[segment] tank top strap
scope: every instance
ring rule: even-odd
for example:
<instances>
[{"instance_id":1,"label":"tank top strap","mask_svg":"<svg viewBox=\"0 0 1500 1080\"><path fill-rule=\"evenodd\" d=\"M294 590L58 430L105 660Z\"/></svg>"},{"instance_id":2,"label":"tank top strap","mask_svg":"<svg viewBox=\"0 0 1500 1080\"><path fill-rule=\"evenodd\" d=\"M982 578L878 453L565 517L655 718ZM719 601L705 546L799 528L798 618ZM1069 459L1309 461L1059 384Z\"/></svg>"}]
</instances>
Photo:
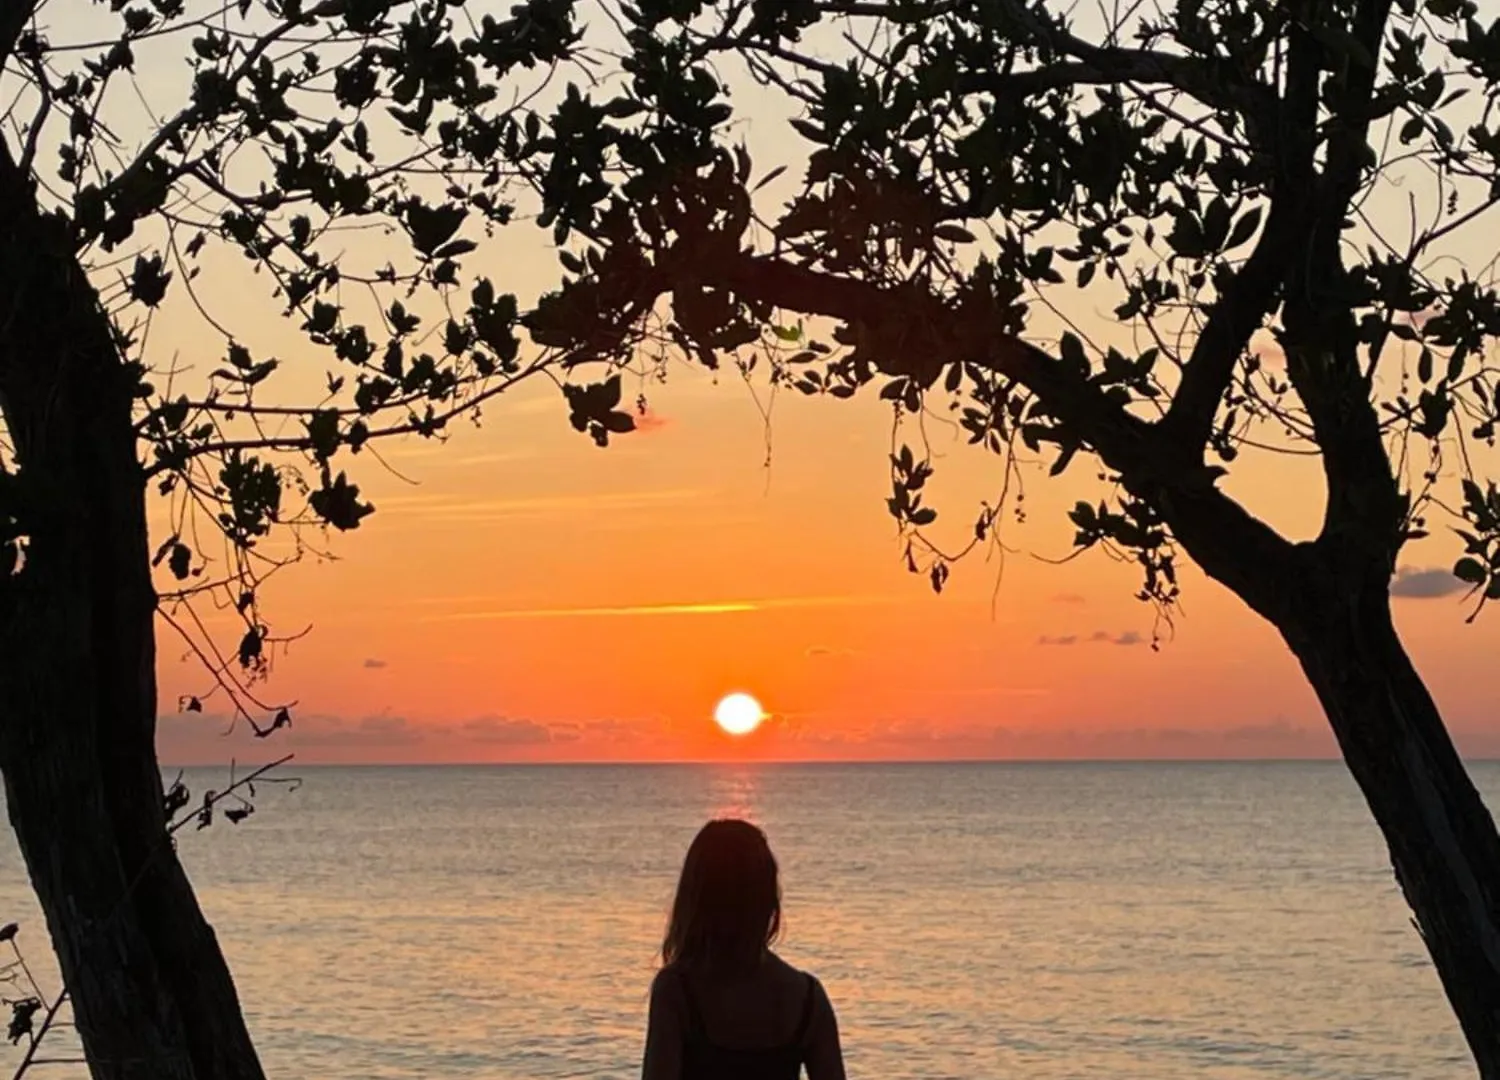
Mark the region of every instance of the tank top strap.
<instances>
[{"instance_id":1,"label":"tank top strap","mask_svg":"<svg viewBox=\"0 0 1500 1080\"><path fill-rule=\"evenodd\" d=\"M705 1033L702 1017L690 984L685 972L678 970L677 975L680 987L686 1003L688 1012L688 1035L702 1037Z\"/></svg>"},{"instance_id":2,"label":"tank top strap","mask_svg":"<svg viewBox=\"0 0 1500 1080\"><path fill-rule=\"evenodd\" d=\"M793 1039L793 1046L800 1048L805 1045L811 1025L816 1002L816 995L817 985L815 977L810 973L806 973L805 978L807 986L804 1005L799 1023Z\"/></svg>"}]
</instances>

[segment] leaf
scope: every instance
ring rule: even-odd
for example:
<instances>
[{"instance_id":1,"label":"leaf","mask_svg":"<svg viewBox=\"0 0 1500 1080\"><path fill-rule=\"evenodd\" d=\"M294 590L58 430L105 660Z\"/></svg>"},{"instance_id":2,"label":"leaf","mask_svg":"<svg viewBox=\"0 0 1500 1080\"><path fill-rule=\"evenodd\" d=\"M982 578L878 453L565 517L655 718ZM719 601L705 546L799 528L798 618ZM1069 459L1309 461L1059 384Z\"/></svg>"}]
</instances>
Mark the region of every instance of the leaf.
<instances>
[{"instance_id":1,"label":"leaf","mask_svg":"<svg viewBox=\"0 0 1500 1080\"><path fill-rule=\"evenodd\" d=\"M310 334L319 335L326 335L334 329L337 323L340 312L338 306L322 301L314 301L312 313L303 325L303 329Z\"/></svg>"},{"instance_id":2,"label":"leaf","mask_svg":"<svg viewBox=\"0 0 1500 1080\"><path fill-rule=\"evenodd\" d=\"M335 454L340 444L339 420L337 411L333 409L320 409L311 414L305 422L308 440L315 458L320 461L326 461Z\"/></svg>"},{"instance_id":3,"label":"leaf","mask_svg":"<svg viewBox=\"0 0 1500 1080\"><path fill-rule=\"evenodd\" d=\"M190 575L191 551L186 545L179 542L173 545L169 560L169 567L175 578L182 581Z\"/></svg>"},{"instance_id":4,"label":"leaf","mask_svg":"<svg viewBox=\"0 0 1500 1080\"><path fill-rule=\"evenodd\" d=\"M935 237L957 243L973 243L976 238L970 231L956 224L950 223L943 223L935 227L933 231Z\"/></svg>"},{"instance_id":5,"label":"leaf","mask_svg":"<svg viewBox=\"0 0 1500 1080\"><path fill-rule=\"evenodd\" d=\"M794 118L789 121L791 127L810 141L820 145L826 143L828 138L825 132L815 124L807 120L799 118Z\"/></svg>"},{"instance_id":6,"label":"leaf","mask_svg":"<svg viewBox=\"0 0 1500 1080\"><path fill-rule=\"evenodd\" d=\"M603 111L606 116L615 119L625 119L638 114L646 110L647 106L640 101L626 97L617 97L603 105Z\"/></svg>"},{"instance_id":7,"label":"leaf","mask_svg":"<svg viewBox=\"0 0 1500 1080\"><path fill-rule=\"evenodd\" d=\"M937 518L937 511L930 507L920 507L911 512L909 520L915 526L920 527L932 524Z\"/></svg>"},{"instance_id":8,"label":"leaf","mask_svg":"<svg viewBox=\"0 0 1500 1080\"><path fill-rule=\"evenodd\" d=\"M164 271L164 259L159 253L149 257L137 255L129 284L130 298L151 308L157 307L163 300L173 275Z\"/></svg>"},{"instance_id":9,"label":"leaf","mask_svg":"<svg viewBox=\"0 0 1500 1080\"><path fill-rule=\"evenodd\" d=\"M18 924L14 922L10 922L0 927L0 943L7 943L12 941L16 938L19 929Z\"/></svg>"},{"instance_id":10,"label":"leaf","mask_svg":"<svg viewBox=\"0 0 1500 1080\"><path fill-rule=\"evenodd\" d=\"M751 190L753 192L758 191L772 182L786 172L787 166L783 165L774 169L757 182Z\"/></svg>"},{"instance_id":11,"label":"leaf","mask_svg":"<svg viewBox=\"0 0 1500 1080\"><path fill-rule=\"evenodd\" d=\"M238 659L241 666L247 668L252 666L261 659L263 653L264 631L258 627L251 627L242 638L237 651Z\"/></svg>"},{"instance_id":12,"label":"leaf","mask_svg":"<svg viewBox=\"0 0 1500 1080\"><path fill-rule=\"evenodd\" d=\"M430 258L438 257L437 251L452 238L467 216L468 211L464 207L452 204L445 204L433 207L413 199L406 203L404 223L410 235L415 249L421 254Z\"/></svg>"},{"instance_id":13,"label":"leaf","mask_svg":"<svg viewBox=\"0 0 1500 1080\"><path fill-rule=\"evenodd\" d=\"M1166 238L1168 245L1180 256L1199 259L1206 252L1203 226L1195 215L1189 210L1180 209L1175 216L1172 229Z\"/></svg>"},{"instance_id":14,"label":"leaf","mask_svg":"<svg viewBox=\"0 0 1500 1080\"><path fill-rule=\"evenodd\" d=\"M1489 578L1488 570L1476 559L1471 557L1463 557L1458 560L1453 569L1453 575L1463 582L1476 586L1484 584Z\"/></svg>"},{"instance_id":15,"label":"leaf","mask_svg":"<svg viewBox=\"0 0 1500 1080\"><path fill-rule=\"evenodd\" d=\"M1263 209L1259 206L1254 206L1239 218L1235 223L1226 245L1226 250L1232 250L1249 241L1259 227Z\"/></svg>"},{"instance_id":16,"label":"leaf","mask_svg":"<svg viewBox=\"0 0 1500 1080\"><path fill-rule=\"evenodd\" d=\"M459 239L450 242L437 249L433 257L437 259L450 259L458 257L476 250L478 246L477 242L467 239Z\"/></svg>"},{"instance_id":17,"label":"leaf","mask_svg":"<svg viewBox=\"0 0 1500 1080\"><path fill-rule=\"evenodd\" d=\"M1086 373L1089 369L1088 357L1082 341L1072 332L1065 332L1060 341L1060 358L1064 364L1081 373Z\"/></svg>"},{"instance_id":18,"label":"leaf","mask_svg":"<svg viewBox=\"0 0 1500 1080\"><path fill-rule=\"evenodd\" d=\"M266 727L257 731L255 736L265 738L284 727L289 728L293 725L289 708L283 707L276 712L271 723Z\"/></svg>"},{"instance_id":19,"label":"leaf","mask_svg":"<svg viewBox=\"0 0 1500 1080\"><path fill-rule=\"evenodd\" d=\"M341 531L350 531L358 527L363 518L374 512L373 505L359 501L359 487L351 483L343 471L330 484L326 477L324 486L310 495L309 506L324 522Z\"/></svg>"}]
</instances>

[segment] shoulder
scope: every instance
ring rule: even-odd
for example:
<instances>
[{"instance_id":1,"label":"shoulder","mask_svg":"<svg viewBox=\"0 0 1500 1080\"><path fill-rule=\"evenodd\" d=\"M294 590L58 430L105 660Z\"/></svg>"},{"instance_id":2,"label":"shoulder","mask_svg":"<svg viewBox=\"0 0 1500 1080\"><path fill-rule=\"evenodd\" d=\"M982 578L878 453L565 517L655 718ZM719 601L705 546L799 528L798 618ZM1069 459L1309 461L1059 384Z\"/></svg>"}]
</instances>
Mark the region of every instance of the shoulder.
<instances>
[{"instance_id":1,"label":"shoulder","mask_svg":"<svg viewBox=\"0 0 1500 1080\"><path fill-rule=\"evenodd\" d=\"M830 1001L821 981L812 972L798 968L772 953L771 957L776 969L777 979L788 987L795 986L800 990L804 988L811 1006L820 1011L830 1009Z\"/></svg>"},{"instance_id":2,"label":"shoulder","mask_svg":"<svg viewBox=\"0 0 1500 1080\"><path fill-rule=\"evenodd\" d=\"M654 1007L678 1007L685 1000L684 975L681 969L674 965L669 965L658 969L651 982L650 997Z\"/></svg>"},{"instance_id":3,"label":"shoulder","mask_svg":"<svg viewBox=\"0 0 1500 1080\"><path fill-rule=\"evenodd\" d=\"M821 981L810 971L798 968L772 952L768 957L778 978L789 983L794 982L811 985L821 991Z\"/></svg>"}]
</instances>

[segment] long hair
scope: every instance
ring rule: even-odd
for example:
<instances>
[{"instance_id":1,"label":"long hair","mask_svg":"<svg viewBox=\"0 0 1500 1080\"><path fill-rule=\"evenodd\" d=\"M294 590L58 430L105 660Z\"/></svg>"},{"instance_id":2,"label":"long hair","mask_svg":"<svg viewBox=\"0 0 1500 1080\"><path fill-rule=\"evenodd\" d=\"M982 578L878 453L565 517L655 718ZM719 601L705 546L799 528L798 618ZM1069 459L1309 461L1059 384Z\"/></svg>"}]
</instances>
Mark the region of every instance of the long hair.
<instances>
[{"instance_id":1,"label":"long hair","mask_svg":"<svg viewBox=\"0 0 1500 1080\"><path fill-rule=\"evenodd\" d=\"M777 864L762 829L738 818L709 821L696 835L686 855L661 952L663 965L681 964L719 969L751 967L757 964L781 931L781 897Z\"/></svg>"}]
</instances>

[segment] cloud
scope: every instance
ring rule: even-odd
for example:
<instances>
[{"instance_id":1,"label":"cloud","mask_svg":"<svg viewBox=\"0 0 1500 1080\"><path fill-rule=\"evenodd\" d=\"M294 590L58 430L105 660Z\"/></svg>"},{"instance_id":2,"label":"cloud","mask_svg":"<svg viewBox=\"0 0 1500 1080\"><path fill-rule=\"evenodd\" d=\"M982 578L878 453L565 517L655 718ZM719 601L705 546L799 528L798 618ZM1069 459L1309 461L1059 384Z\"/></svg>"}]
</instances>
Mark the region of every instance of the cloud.
<instances>
[{"instance_id":1,"label":"cloud","mask_svg":"<svg viewBox=\"0 0 1500 1080\"><path fill-rule=\"evenodd\" d=\"M581 746L604 756L637 754L640 748L660 742L663 725L657 718L550 721L489 715L449 720L411 720L400 716L382 715L359 718L294 714L293 726L255 749L271 753L294 751L305 762L358 762L471 761L481 759L547 759L568 753L562 748ZM228 715L168 713L158 718L159 745L163 760L177 764L217 763L235 756L251 738L242 720L232 731Z\"/></svg>"},{"instance_id":2,"label":"cloud","mask_svg":"<svg viewBox=\"0 0 1500 1080\"><path fill-rule=\"evenodd\" d=\"M402 716L371 716L354 722L338 718L313 716L305 718L295 718L287 739L298 746L317 747L351 746L384 747L409 746L422 742L428 733Z\"/></svg>"},{"instance_id":3,"label":"cloud","mask_svg":"<svg viewBox=\"0 0 1500 1080\"><path fill-rule=\"evenodd\" d=\"M738 614L756 612L761 610L852 606L889 603L891 599L885 597L833 596L810 596L702 602L586 607L500 609L474 612L455 612L427 617L424 621L544 619Z\"/></svg>"},{"instance_id":4,"label":"cloud","mask_svg":"<svg viewBox=\"0 0 1500 1080\"><path fill-rule=\"evenodd\" d=\"M883 756L897 750L919 759L1109 760L1326 758L1336 756L1337 747L1327 726L1314 721L1306 726L1280 716L1264 721L1226 728L1177 726L1113 728L1105 727L1017 727L991 723L958 724L920 718L884 719L850 722L847 718L811 716L794 728L793 737L811 752Z\"/></svg>"},{"instance_id":5,"label":"cloud","mask_svg":"<svg viewBox=\"0 0 1500 1080\"><path fill-rule=\"evenodd\" d=\"M811 659L853 657L857 653L854 649L816 645L805 649L805 656Z\"/></svg>"},{"instance_id":6,"label":"cloud","mask_svg":"<svg viewBox=\"0 0 1500 1080\"><path fill-rule=\"evenodd\" d=\"M1045 646L1073 646L1084 640L1088 643L1109 644L1120 646L1134 646L1146 643L1146 639L1138 631L1128 630L1116 633L1101 629L1090 632L1086 639L1081 639L1078 634L1050 635L1042 635L1037 640L1037 644Z\"/></svg>"},{"instance_id":7,"label":"cloud","mask_svg":"<svg viewBox=\"0 0 1500 1080\"><path fill-rule=\"evenodd\" d=\"M376 670L388 667L388 662L379 658L366 658L363 662L362 666L366 669Z\"/></svg>"},{"instance_id":8,"label":"cloud","mask_svg":"<svg viewBox=\"0 0 1500 1080\"><path fill-rule=\"evenodd\" d=\"M1014 697L1027 698L1048 696L1054 692L1049 687L1002 685L997 684L976 686L949 686L934 688L933 695L940 698L978 698Z\"/></svg>"},{"instance_id":9,"label":"cloud","mask_svg":"<svg viewBox=\"0 0 1500 1080\"><path fill-rule=\"evenodd\" d=\"M465 737L481 743L517 746L544 744L554 741L552 730L546 725L531 720L500 717L477 717L461 724L458 731Z\"/></svg>"},{"instance_id":10,"label":"cloud","mask_svg":"<svg viewBox=\"0 0 1500 1080\"><path fill-rule=\"evenodd\" d=\"M649 409L644 413L634 414L635 432L641 434L649 434L657 432L671 425L671 420Z\"/></svg>"},{"instance_id":11,"label":"cloud","mask_svg":"<svg viewBox=\"0 0 1500 1080\"><path fill-rule=\"evenodd\" d=\"M1087 603L1086 599L1083 595L1075 593L1063 593L1052 596L1052 603L1075 605L1079 605Z\"/></svg>"},{"instance_id":12,"label":"cloud","mask_svg":"<svg viewBox=\"0 0 1500 1080\"><path fill-rule=\"evenodd\" d=\"M1392 597L1410 599L1430 599L1446 597L1464 591L1468 586L1446 569L1437 567L1421 568L1408 566L1398 569L1389 588Z\"/></svg>"},{"instance_id":13,"label":"cloud","mask_svg":"<svg viewBox=\"0 0 1500 1080\"><path fill-rule=\"evenodd\" d=\"M694 488L613 492L591 492L523 497L475 499L454 493L438 493L389 496L382 501L382 510L404 509L402 520L425 528L433 523L478 524L514 519L528 519L570 516L586 511L610 515L626 513L656 511L662 507L711 499L714 493Z\"/></svg>"}]
</instances>

